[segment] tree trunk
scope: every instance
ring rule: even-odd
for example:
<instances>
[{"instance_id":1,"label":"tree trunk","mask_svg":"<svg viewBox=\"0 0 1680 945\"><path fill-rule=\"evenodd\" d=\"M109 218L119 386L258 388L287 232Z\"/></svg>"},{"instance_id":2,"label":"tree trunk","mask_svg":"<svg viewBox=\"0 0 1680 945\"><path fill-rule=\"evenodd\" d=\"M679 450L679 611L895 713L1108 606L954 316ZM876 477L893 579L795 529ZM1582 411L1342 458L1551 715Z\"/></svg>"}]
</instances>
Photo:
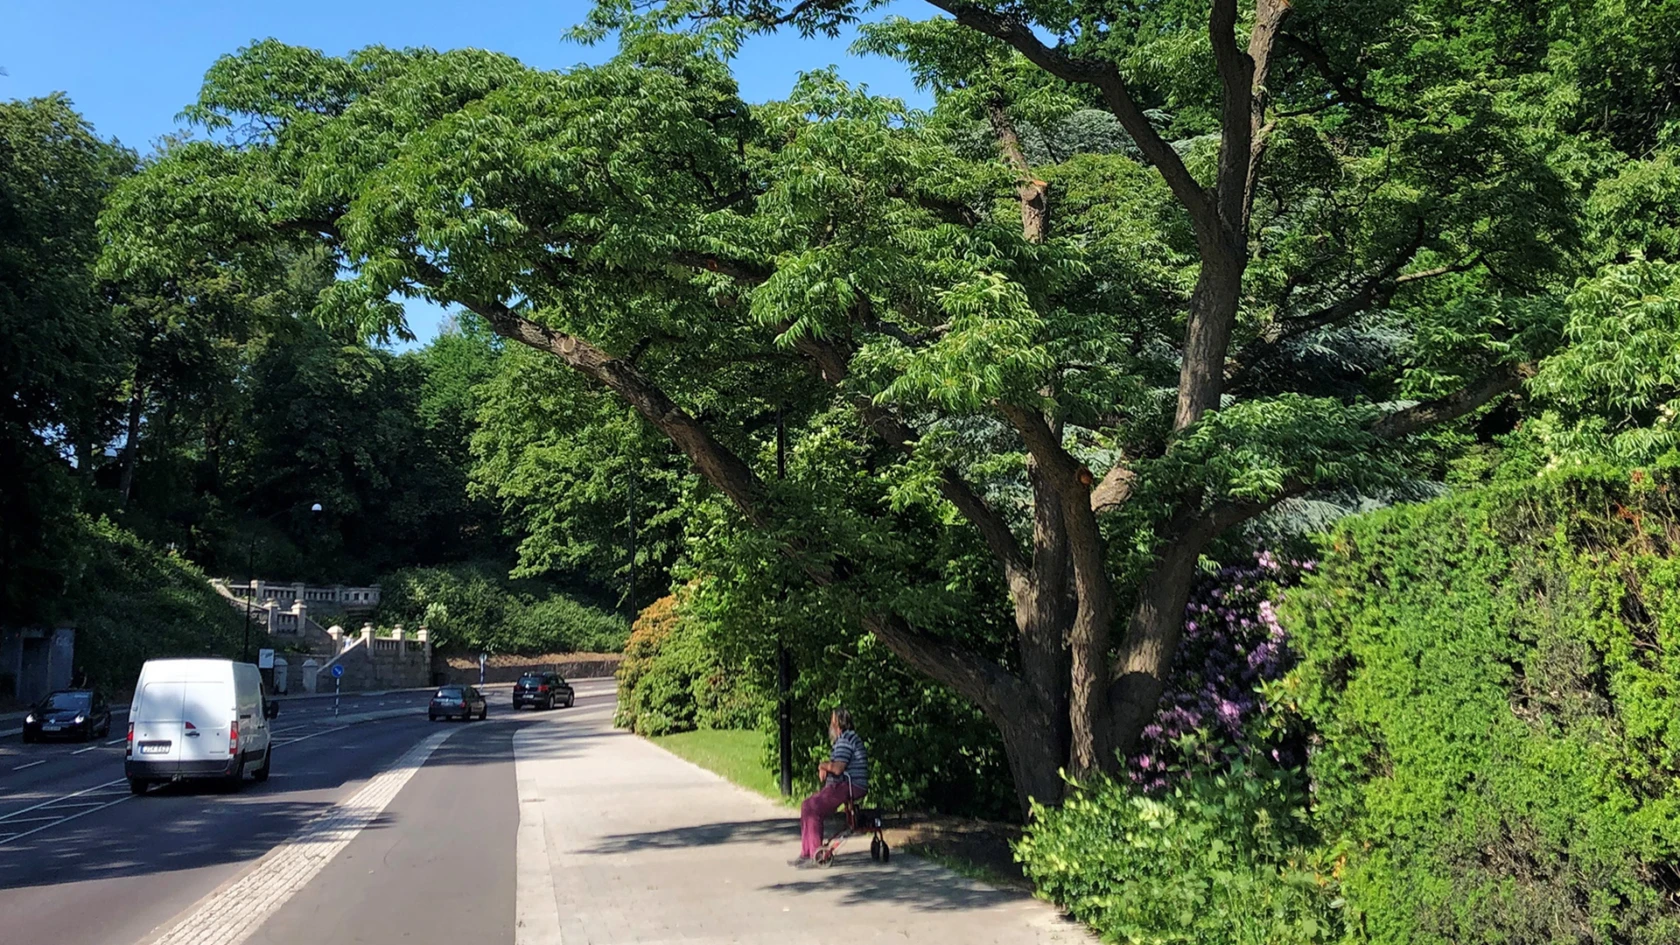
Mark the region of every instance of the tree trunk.
<instances>
[{"instance_id":1,"label":"tree trunk","mask_svg":"<svg viewBox=\"0 0 1680 945\"><path fill-rule=\"evenodd\" d=\"M131 494L138 457L139 428L142 417L144 393L139 366L137 364L128 407L125 443L122 453L119 489L119 505L126 506Z\"/></svg>"},{"instance_id":2,"label":"tree trunk","mask_svg":"<svg viewBox=\"0 0 1680 945\"><path fill-rule=\"evenodd\" d=\"M1054 718L1028 705L1023 704L985 713L999 730L1023 819L1030 818L1033 801L1048 806L1059 805L1067 787L1060 771L1066 754L1044 736L1055 727Z\"/></svg>"},{"instance_id":3,"label":"tree trunk","mask_svg":"<svg viewBox=\"0 0 1680 945\"><path fill-rule=\"evenodd\" d=\"M1243 276L1246 265L1246 239L1218 236L1199 241L1202 264L1191 298L1183 353L1174 430L1181 430L1195 423L1206 411L1218 408L1223 388L1225 361L1240 300Z\"/></svg>"}]
</instances>

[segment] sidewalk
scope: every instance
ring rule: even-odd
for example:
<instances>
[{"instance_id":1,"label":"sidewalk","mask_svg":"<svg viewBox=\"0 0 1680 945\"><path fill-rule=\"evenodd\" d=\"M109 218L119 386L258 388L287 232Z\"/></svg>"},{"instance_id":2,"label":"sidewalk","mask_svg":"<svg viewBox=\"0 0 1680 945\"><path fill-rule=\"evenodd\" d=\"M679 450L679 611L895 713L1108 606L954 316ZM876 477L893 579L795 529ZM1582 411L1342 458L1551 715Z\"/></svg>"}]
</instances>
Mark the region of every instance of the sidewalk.
<instances>
[{"instance_id":1,"label":"sidewalk","mask_svg":"<svg viewBox=\"0 0 1680 945\"><path fill-rule=\"evenodd\" d=\"M997 890L896 851L888 865L870 861L867 840L849 842L831 869L800 871L786 865L798 848L798 824L787 810L611 726L610 706L566 712L556 723L528 726L514 737L520 813L516 859L518 871L516 945L723 945L789 945L830 941L959 943L973 945L1085 945L1097 939L1059 917L1052 907L1019 893Z\"/></svg>"}]
</instances>

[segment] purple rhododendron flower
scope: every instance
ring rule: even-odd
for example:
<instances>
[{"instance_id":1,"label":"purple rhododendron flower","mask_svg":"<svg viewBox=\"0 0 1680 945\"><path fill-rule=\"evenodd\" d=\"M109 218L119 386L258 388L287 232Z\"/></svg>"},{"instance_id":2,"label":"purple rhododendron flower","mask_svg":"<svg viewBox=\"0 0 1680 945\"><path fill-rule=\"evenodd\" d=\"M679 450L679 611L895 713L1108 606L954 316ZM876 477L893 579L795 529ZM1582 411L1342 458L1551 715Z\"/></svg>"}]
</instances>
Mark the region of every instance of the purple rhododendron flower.
<instances>
[{"instance_id":1,"label":"purple rhododendron flower","mask_svg":"<svg viewBox=\"0 0 1680 945\"><path fill-rule=\"evenodd\" d=\"M1269 551L1260 551L1250 563L1229 566L1199 583L1187 604L1183 636L1155 720L1144 729L1138 750L1127 760L1131 780L1151 791L1168 785L1172 768L1191 760L1179 745L1185 736L1200 732L1204 739L1192 749L1201 760L1210 760L1225 746L1235 746L1245 755L1256 750L1278 762L1282 760L1278 749L1248 743L1247 728L1266 707L1257 690L1262 683L1281 678L1293 665L1294 657L1269 595L1295 582L1301 574L1315 568L1315 561L1281 561Z\"/></svg>"}]
</instances>

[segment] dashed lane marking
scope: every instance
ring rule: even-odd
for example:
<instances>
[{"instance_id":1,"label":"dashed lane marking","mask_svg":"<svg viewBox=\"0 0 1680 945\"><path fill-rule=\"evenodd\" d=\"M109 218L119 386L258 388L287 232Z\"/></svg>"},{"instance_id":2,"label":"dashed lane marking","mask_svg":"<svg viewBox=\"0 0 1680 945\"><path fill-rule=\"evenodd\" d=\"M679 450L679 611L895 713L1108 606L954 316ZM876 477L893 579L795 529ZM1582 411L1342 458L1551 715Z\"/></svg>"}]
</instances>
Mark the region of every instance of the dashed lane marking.
<instances>
[{"instance_id":1,"label":"dashed lane marking","mask_svg":"<svg viewBox=\"0 0 1680 945\"><path fill-rule=\"evenodd\" d=\"M43 759L16 766L11 770L15 771L22 770L45 764L47 760Z\"/></svg>"},{"instance_id":2,"label":"dashed lane marking","mask_svg":"<svg viewBox=\"0 0 1680 945\"><path fill-rule=\"evenodd\" d=\"M151 940L152 945L238 945L248 939L272 914L313 879L368 824L378 817L426 760L455 730L446 730L424 739L354 795L304 826L299 833L271 851L249 872L205 897L192 912L159 937Z\"/></svg>"}]
</instances>

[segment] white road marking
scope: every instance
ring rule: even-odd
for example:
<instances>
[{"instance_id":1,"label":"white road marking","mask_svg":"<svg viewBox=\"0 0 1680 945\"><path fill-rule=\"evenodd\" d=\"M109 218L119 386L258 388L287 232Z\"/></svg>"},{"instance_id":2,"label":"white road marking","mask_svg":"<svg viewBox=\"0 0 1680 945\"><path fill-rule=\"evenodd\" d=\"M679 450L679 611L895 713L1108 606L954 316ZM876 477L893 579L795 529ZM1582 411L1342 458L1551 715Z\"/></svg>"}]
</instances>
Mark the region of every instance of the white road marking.
<instances>
[{"instance_id":1,"label":"white road marking","mask_svg":"<svg viewBox=\"0 0 1680 945\"><path fill-rule=\"evenodd\" d=\"M46 760L43 759L16 766L12 770L17 771L45 764Z\"/></svg>"},{"instance_id":2,"label":"white road marking","mask_svg":"<svg viewBox=\"0 0 1680 945\"><path fill-rule=\"evenodd\" d=\"M412 776L453 731L444 731L424 739L352 796L304 826L298 834L279 845L240 878L205 897L192 912L152 942L156 945L240 945L262 926L266 919L312 880L368 824L378 817Z\"/></svg>"},{"instance_id":3,"label":"white road marking","mask_svg":"<svg viewBox=\"0 0 1680 945\"><path fill-rule=\"evenodd\" d=\"M97 750L103 747L107 747L108 746L95 745L75 751L70 754L77 755Z\"/></svg>"},{"instance_id":4,"label":"white road marking","mask_svg":"<svg viewBox=\"0 0 1680 945\"><path fill-rule=\"evenodd\" d=\"M540 785L532 765L527 731L516 732L512 740L520 816L516 837L516 912L515 945L563 945Z\"/></svg>"},{"instance_id":5,"label":"white road marking","mask_svg":"<svg viewBox=\"0 0 1680 945\"><path fill-rule=\"evenodd\" d=\"M64 823L131 799L133 796L124 796L112 801L88 808L79 812L60 817L33 829L13 834L0 839L0 845L5 845L45 830L50 829Z\"/></svg>"}]
</instances>

